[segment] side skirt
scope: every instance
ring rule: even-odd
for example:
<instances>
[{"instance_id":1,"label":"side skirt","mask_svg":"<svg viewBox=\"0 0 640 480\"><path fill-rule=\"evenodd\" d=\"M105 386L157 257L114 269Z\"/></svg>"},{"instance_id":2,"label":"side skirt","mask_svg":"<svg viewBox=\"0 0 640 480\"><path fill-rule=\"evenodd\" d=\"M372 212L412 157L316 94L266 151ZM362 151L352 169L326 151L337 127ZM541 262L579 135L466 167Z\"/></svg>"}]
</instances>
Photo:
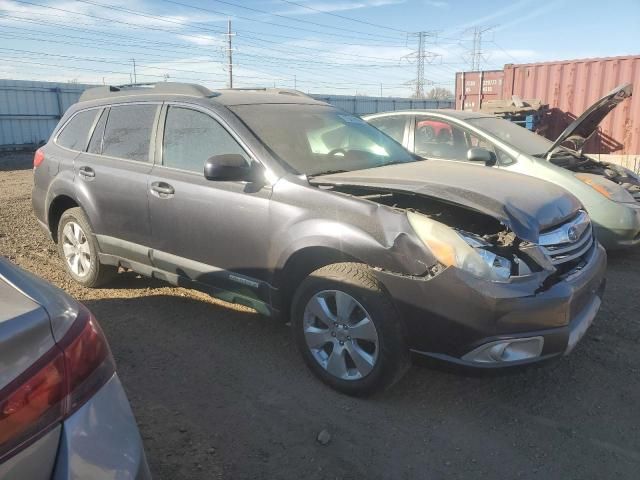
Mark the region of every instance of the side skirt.
<instances>
[{"instance_id":1,"label":"side skirt","mask_svg":"<svg viewBox=\"0 0 640 480\"><path fill-rule=\"evenodd\" d=\"M162 280L176 286L195 289L201 291L221 300L250 307L262 314L268 316L277 316L278 312L272 306L271 300L273 288L266 282L163 252L153 250L140 245L101 235L96 236L101 251L106 251L114 253L99 253L99 259L101 263L130 269L142 275Z\"/></svg>"}]
</instances>

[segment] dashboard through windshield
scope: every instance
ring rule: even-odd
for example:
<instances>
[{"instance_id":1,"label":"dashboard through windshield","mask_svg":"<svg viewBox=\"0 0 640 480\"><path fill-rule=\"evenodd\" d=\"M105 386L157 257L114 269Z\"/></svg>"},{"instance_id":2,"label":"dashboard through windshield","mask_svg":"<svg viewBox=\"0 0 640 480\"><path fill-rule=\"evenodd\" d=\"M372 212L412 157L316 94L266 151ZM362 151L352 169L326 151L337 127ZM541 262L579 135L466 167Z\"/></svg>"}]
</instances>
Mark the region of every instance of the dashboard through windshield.
<instances>
[{"instance_id":1,"label":"dashboard through windshield","mask_svg":"<svg viewBox=\"0 0 640 480\"><path fill-rule=\"evenodd\" d=\"M360 118L330 106L303 104L259 104L257 105L242 105L230 107L261 140L276 155L298 173L309 175L316 175L329 172L360 170L392 164L417 161L418 160L394 140Z\"/></svg>"}]
</instances>

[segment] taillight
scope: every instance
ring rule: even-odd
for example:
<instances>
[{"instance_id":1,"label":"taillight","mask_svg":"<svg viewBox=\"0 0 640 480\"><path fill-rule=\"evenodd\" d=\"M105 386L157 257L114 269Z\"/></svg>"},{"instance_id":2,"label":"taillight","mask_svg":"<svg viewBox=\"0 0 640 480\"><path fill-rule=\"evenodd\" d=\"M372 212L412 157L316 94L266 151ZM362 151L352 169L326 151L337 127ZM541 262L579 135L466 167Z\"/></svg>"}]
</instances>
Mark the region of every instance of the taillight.
<instances>
[{"instance_id":1,"label":"taillight","mask_svg":"<svg viewBox=\"0 0 640 480\"><path fill-rule=\"evenodd\" d=\"M36 168L45 160L45 156L43 150L41 149L37 149L34 155L33 164L34 168Z\"/></svg>"},{"instance_id":2,"label":"taillight","mask_svg":"<svg viewBox=\"0 0 640 480\"><path fill-rule=\"evenodd\" d=\"M77 319L62 340L27 370L0 391L0 462L27 446L78 409L100 388L111 378L115 371L115 365L106 339L94 316L85 308L81 306Z\"/></svg>"}]
</instances>

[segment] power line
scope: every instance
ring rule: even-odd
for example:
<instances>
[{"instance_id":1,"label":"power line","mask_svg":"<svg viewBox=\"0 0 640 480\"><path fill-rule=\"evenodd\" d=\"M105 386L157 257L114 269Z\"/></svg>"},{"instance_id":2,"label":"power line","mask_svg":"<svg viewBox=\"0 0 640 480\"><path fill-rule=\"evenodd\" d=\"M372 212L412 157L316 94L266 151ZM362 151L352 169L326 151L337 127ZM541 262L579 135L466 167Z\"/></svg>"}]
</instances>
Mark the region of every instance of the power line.
<instances>
[{"instance_id":1,"label":"power line","mask_svg":"<svg viewBox=\"0 0 640 480\"><path fill-rule=\"evenodd\" d=\"M397 37L393 37L385 35L378 35L366 32L329 25L293 17L247 6L223 0L210 0L216 3L224 4L229 6L267 15L285 19L289 21L312 25L334 30L347 32L351 35L340 34L346 38L357 38L362 39L362 37L355 37L351 34L355 33L369 37L390 39L397 40ZM228 15L230 14L200 7L172 0L161 0L165 2L212 13ZM260 23L270 24L271 22L244 17L236 15L231 15L240 18L251 21L256 21ZM277 26L288 28L293 28L300 29L300 27L296 27L277 24ZM330 34L327 32L321 32L315 31L315 33L320 33L326 35ZM307 29L304 31L311 31Z\"/></svg>"},{"instance_id":2,"label":"power line","mask_svg":"<svg viewBox=\"0 0 640 480\"><path fill-rule=\"evenodd\" d=\"M409 33L409 32L392 27L378 24L354 18L338 14L328 11L295 2L288 0L281 0L282 2L297 6L298 7L328 15L339 18L375 27L389 30L405 34Z\"/></svg>"}]
</instances>

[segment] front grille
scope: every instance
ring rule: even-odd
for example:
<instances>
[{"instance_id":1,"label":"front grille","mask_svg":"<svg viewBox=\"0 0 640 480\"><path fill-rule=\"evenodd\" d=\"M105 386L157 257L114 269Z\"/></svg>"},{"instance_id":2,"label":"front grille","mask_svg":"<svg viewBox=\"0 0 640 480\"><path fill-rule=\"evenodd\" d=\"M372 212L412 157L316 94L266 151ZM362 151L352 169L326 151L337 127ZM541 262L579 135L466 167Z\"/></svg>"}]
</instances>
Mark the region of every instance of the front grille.
<instances>
[{"instance_id":1,"label":"front grille","mask_svg":"<svg viewBox=\"0 0 640 480\"><path fill-rule=\"evenodd\" d=\"M542 249L553 265L562 270L567 270L579 263L582 259L590 250L594 243L594 239L591 222L586 212L580 211L573 219L550 231L541 234L539 244Z\"/></svg>"}]
</instances>

